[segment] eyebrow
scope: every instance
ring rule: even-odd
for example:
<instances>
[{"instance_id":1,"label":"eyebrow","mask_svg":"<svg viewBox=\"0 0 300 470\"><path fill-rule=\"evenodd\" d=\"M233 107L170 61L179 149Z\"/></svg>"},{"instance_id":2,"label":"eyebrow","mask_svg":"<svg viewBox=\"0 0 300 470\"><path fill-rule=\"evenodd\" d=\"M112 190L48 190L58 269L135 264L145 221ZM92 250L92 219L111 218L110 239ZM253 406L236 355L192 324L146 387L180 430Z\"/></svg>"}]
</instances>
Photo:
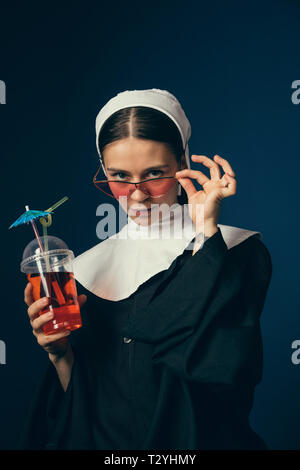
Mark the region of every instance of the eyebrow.
<instances>
[{"instance_id":1,"label":"eyebrow","mask_svg":"<svg viewBox=\"0 0 300 470\"><path fill-rule=\"evenodd\" d=\"M160 165L158 166L154 166L147 168L143 171L143 173L148 172L146 171L162 168L166 168L171 166L169 165ZM116 171L125 173L130 174L132 174L131 173L125 170L109 167L111 168L107 168L107 170L112 171Z\"/></svg>"}]
</instances>

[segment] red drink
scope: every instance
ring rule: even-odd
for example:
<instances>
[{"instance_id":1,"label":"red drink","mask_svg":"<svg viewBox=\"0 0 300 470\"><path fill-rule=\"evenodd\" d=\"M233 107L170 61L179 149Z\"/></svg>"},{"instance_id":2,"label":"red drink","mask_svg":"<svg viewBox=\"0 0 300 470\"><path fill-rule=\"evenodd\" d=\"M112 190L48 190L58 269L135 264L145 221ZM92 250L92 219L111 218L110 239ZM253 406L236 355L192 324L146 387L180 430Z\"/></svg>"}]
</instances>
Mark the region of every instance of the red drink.
<instances>
[{"instance_id":1,"label":"red drink","mask_svg":"<svg viewBox=\"0 0 300 470\"><path fill-rule=\"evenodd\" d=\"M52 310L53 308L54 318L48 322L42 327L45 334L49 335L68 330L74 330L82 326L79 303L78 304L76 284L73 272L59 271L55 271L51 272L43 272L44 284L39 273L27 274L28 281L33 285L33 297L35 301L43 297L50 297L50 303L39 312L39 316ZM48 288L49 295L45 294L44 285L45 281Z\"/></svg>"}]
</instances>

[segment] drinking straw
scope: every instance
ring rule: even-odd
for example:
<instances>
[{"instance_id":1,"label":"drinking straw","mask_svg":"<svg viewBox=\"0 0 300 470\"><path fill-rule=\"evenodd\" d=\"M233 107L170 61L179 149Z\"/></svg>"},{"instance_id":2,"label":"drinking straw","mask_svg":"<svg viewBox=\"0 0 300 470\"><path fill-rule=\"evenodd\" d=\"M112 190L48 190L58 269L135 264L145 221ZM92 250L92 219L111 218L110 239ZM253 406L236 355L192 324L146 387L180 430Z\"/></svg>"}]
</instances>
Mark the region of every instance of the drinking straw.
<instances>
[{"instance_id":1,"label":"drinking straw","mask_svg":"<svg viewBox=\"0 0 300 470\"><path fill-rule=\"evenodd\" d=\"M48 218L48 223L47 223L45 219L45 222L42 222L41 221L43 230L44 244L45 250L47 253L48 249L48 239L47 230L47 226L50 226L51 224L51 220L49 224L49 220ZM47 225L44 225L44 223L48 224ZM51 213L50 216L48 217L51 217Z\"/></svg>"},{"instance_id":2,"label":"drinking straw","mask_svg":"<svg viewBox=\"0 0 300 470\"><path fill-rule=\"evenodd\" d=\"M42 245L37 228L35 223L34 220L30 220L30 224L31 223L36 237L41 251L43 255L44 251ZM29 207L27 204L25 207L26 211L29 211Z\"/></svg>"},{"instance_id":3,"label":"drinking straw","mask_svg":"<svg viewBox=\"0 0 300 470\"><path fill-rule=\"evenodd\" d=\"M42 254L45 260L46 264L46 268L47 272L50 272L50 268L48 256L45 256L44 251L39 234L35 223L34 220L29 221L31 222L33 229L39 245L40 251ZM26 211L29 211L29 207L27 204L25 207ZM46 251L48 251L47 249ZM46 238L47 240L47 237Z\"/></svg>"},{"instance_id":4,"label":"drinking straw","mask_svg":"<svg viewBox=\"0 0 300 470\"><path fill-rule=\"evenodd\" d=\"M40 259L37 256L36 261L39 271L43 286L45 294L49 299L50 297L49 289L47 283L47 282L44 275ZM36 248L35 252L38 256L41 252L41 250L40 248ZM53 308L50 302L49 306L49 310L53 313ZM49 276L50 276L50 272L48 271L49 272Z\"/></svg>"},{"instance_id":5,"label":"drinking straw","mask_svg":"<svg viewBox=\"0 0 300 470\"><path fill-rule=\"evenodd\" d=\"M46 271L50 274L51 269L50 268L49 259L47 255L44 254L48 252L48 244L47 227L51 225L52 221L51 213L47 217L47 222L45 217L39 219L42 224L43 230L44 241L45 251L44 251L38 231L34 220L30 221L32 225L33 229L39 245L39 247L35 250L37 254L41 253L45 259L46 265ZM46 296L50 298L50 295L46 279L45 278L40 260L38 259L36 260L40 274L42 282ZM55 282L55 285L53 285L57 298L62 302L62 298L65 301L64 297L57 282ZM57 202L50 207L46 212L51 212L68 199L69 197L65 196ZM53 308L51 304L49 306L50 311L53 312ZM29 205L25 206L27 212L29 210Z\"/></svg>"},{"instance_id":6,"label":"drinking straw","mask_svg":"<svg viewBox=\"0 0 300 470\"><path fill-rule=\"evenodd\" d=\"M43 230L44 242L45 250L47 253L48 249L48 244L47 231L47 227L51 225L52 223L52 217L50 213L47 217L47 221L45 217L44 217L40 219L40 223L42 224ZM64 202L69 199L66 195L65 197L64 197L54 204L48 209L45 211L50 212L51 212Z\"/></svg>"},{"instance_id":7,"label":"drinking straw","mask_svg":"<svg viewBox=\"0 0 300 470\"><path fill-rule=\"evenodd\" d=\"M57 301L58 301L59 305L64 305L66 302L66 300L59 286L57 279L54 280L53 279L51 283L55 293ZM56 277L56 273L54 272L55 277Z\"/></svg>"},{"instance_id":8,"label":"drinking straw","mask_svg":"<svg viewBox=\"0 0 300 470\"><path fill-rule=\"evenodd\" d=\"M50 212L51 212L64 202L69 199L66 195L65 197L64 197L57 202L48 209L45 211Z\"/></svg>"}]
</instances>

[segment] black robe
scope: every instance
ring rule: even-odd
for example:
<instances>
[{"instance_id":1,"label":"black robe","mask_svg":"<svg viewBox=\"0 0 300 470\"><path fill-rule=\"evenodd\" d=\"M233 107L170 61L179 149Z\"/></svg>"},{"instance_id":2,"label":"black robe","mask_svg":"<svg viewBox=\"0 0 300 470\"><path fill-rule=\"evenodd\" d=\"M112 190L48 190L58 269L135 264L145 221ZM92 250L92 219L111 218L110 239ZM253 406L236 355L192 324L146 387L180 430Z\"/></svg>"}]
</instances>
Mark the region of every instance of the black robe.
<instances>
[{"instance_id":1,"label":"black robe","mask_svg":"<svg viewBox=\"0 0 300 470\"><path fill-rule=\"evenodd\" d=\"M260 318L272 272L271 256L263 243L255 234L228 250L219 228L195 255L187 249L173 261L170 267L147 280L129 298L116 302L102 299L78 284L78 294L86 293L88 302L81 308L83 327L73 332L70 337L74 355L71 378L65 393L60 383L54 365L50 362L32 400L27 420L19 441L19 449L103 449L107 450L138 449L156 450L173 449L268 449L266 442L249 426L249 414L252 409L255 387L262 379L263 355Z\"/></svg>"}]
</instances>

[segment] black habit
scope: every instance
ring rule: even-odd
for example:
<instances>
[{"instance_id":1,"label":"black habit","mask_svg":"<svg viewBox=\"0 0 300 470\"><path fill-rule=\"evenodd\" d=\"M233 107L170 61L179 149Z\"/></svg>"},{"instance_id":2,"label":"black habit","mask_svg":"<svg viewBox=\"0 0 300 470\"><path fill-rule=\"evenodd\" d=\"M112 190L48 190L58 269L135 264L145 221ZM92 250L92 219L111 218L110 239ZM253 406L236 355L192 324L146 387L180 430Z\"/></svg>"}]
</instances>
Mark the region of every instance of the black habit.
<instances>
[{"instance_id":1,"label":"black habit","mask_svg":"<svg viewBox=\"0 0 300 470\"><path fill-rule=\"evenodd\" d=\"M83 327L71 333L70 340L75 355L70 382L64 393L54 366L50 361L32 400L26 423L20 438L19 447L23 449L103 449L107 450L128 449L180 449L268 449L267 445L249 425L249 416L253 403L255 387L262 379L263 354L260 319L272 273L271 255L261 240L253 235L231 249L227 248L219 227L217 232L206 240L202 248L193 257L191 250L187 249L173 261L168 269L160 272L139 286L138 290L124 300L114 302L100 298L77 283L78 294L87 294L87 303L81 308Z\"/></svg>"}]
</instances>

